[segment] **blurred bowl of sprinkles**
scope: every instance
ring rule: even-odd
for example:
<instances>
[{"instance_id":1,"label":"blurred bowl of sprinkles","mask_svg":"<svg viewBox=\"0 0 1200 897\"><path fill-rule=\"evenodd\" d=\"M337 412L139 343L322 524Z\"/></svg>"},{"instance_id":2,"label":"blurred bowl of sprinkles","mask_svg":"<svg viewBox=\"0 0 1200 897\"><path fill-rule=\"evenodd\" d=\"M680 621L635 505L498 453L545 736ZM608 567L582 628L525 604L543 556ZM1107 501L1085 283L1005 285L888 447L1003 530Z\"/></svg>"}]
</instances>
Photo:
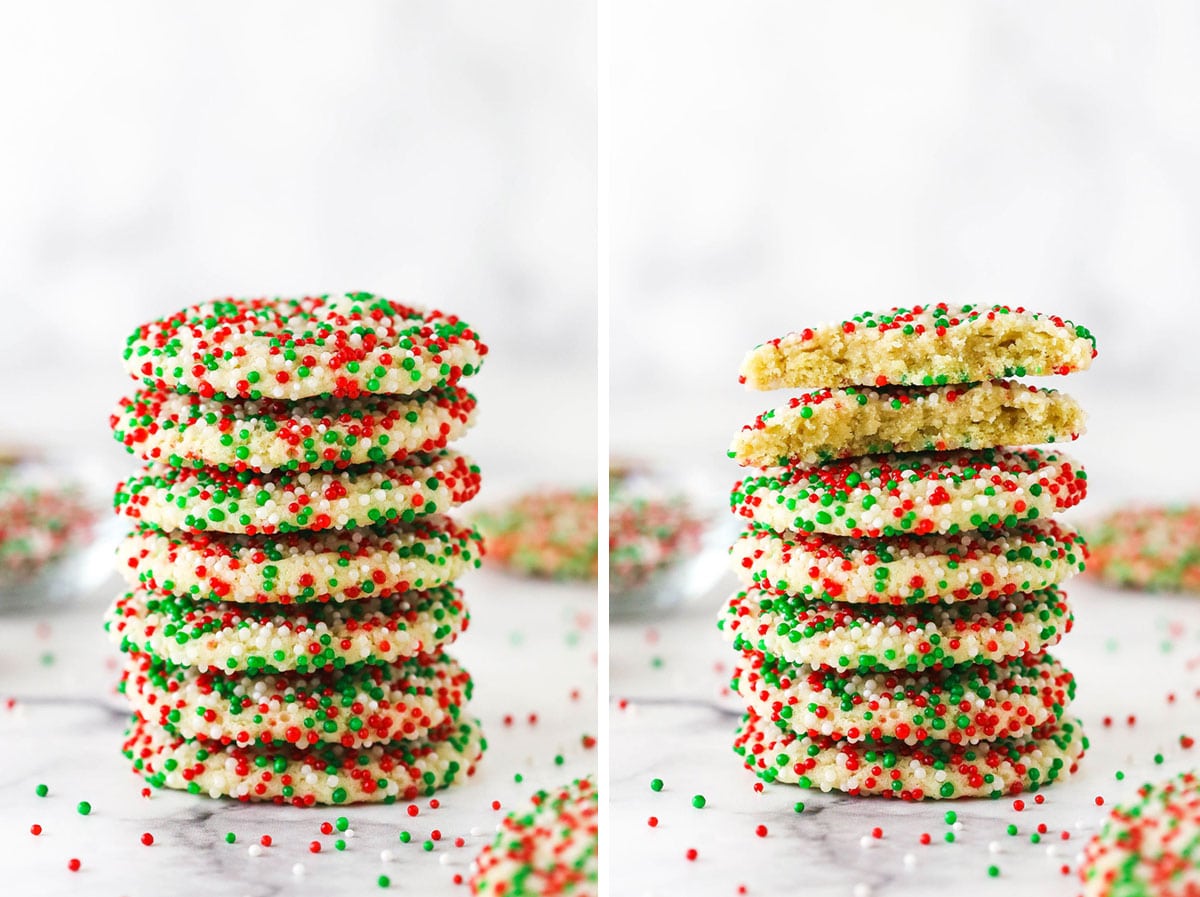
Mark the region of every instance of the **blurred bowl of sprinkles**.
<instances>
[{"instance_id":1,"label":"blurred bowl of sprinkles","mask_svg":"<svg viewBox=\"0 0 1200 897\"><path fill-rule=\"evenodd\" d=\"M610 615L615 619L633 619L661 614L705 593L722 575L727 554L719 536L717 521L723 519L716 511L700 507L680 481L662 471L628 462L611 468L609 522Z\"/></svg>"},{"instance_id":2,"label":"blurred bowl of sprinkles","mask_svg":"<svg viewBox=\"0 0 1200 897\"><path fill-rule=\"evenodd\" d=\"M1114 587L1155 592L1183 592L1200 594L1200 503L1160 505L1139 505L1119 508L1083 527L1089 550L1087 573Z\"/></svg>"},{"instance_id":3,"label":"blurred bowl of sprinkles","mask_svg":"<svg viewBox=\"0 0 1200 897\"><path fill-rule=\"evenodd\" d=\"M489 565L503 567L514 574L546 579L576 581L596 581L598 565L598 498L595 489L545 488L523 493L508 501L477 513L472 520L484 538L485 555Z\"/></svg>"},{"instance_id":4,"label":"blurred bowl of sprinkles","mask_svg":"<svg viewBox=\"0 0 1200 897\"><path fill-rule=\"evenodd\" d=\"M43 460L27 449L0 448L0 613L43 609L64 604L83 593L108 576L112 553L98 548L97 532L101 500L57 466Z\"/></svg>"}]
</instances>

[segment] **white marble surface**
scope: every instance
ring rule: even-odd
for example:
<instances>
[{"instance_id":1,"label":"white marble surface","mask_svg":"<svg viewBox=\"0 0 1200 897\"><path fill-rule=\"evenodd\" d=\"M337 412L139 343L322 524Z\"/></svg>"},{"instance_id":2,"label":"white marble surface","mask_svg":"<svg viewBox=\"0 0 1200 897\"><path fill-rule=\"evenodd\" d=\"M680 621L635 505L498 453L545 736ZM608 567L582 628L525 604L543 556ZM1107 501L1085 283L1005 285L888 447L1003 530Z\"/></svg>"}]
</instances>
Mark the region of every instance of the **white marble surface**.
<instances>
[{"instance_id":1,"label":"white marble surface","mask_svg":"<svg viewBox=\"0 0 1200 897\"><path fill-rule=\"evenodd\" d=\"M474 676L477 689L470 710L481 718L490 745L475 777L466 784L439 794L440 808L430 810L428 798L417 801L419 816L410 818L405 805L306 809L249 805L160 790L144 799L142 780L130 772L119 746L128 712L115 692L117 654L101 630L100 617L108 593L98 593L69 612L0 621L0 826L0 894L160 896L170 894L254 895L386 893L375 884L379 874L391 876L391 891L418 895L466 894L452 882L455 873L467 877L470 860L491 837L500 819L536 791L596 771L597 750L583 746L583 736L597 735L595 588L530 582L483 569L462 580L472 619L471 628L452 649ZM345 814L355 835L341 853L318 826ZM248 850L265 833L275 842L255 858ZM443 836L430 853L421 844L435 827ZM86 818L75 812L78 801L88 800L94 809ZM72 856L82 860L82 870L72 873L66 866ZM307 848L312 839L322 842L322 853L313 856ZM50 786L46 799L35 796L38 782ZM140 843L142 832L154 834L153 847ZM401 829L413 833L411 844L398 841ZM224 842L228 830L238 834L235 845ZM395 854L392 863L380 860L384 849ZM44 827L40 837L29 834L34 823ZM304 876L292 873L296 862L304 865Z\"/></svg>"},{"instance_id":2,"label":"white marble surface","mask_svg":"<svg viewBox=\"0 0 1200 897\"><path fill-rule=\"evenodd\" d=\"M726 688L734 656L713 622L724 591L717 589L682 613L653 625L616 624L612 631L611 786L612 895L688 894L697 897L734 897L743 884L752 897L781 897L788 894L902 897L957 893L1050 897L1077 893L1076 855L1114 801L1129 797L1141 782L1200 764L1200 745L1185 751L1178 740L1183 733L1200 739L1200 601L1116 592L1077 578L1068 589L1078 623L1055 652L1078 677L1078 694L1074 706L1092 743L1076 777L1043 790L1044 805L1025 794L1026 810L1015 812L1011 799L928 802L920 805L826 794L778 784L756 793L756 780L730 749L740 706ZM961 825L954 843L946 843L944 813L953 808ZM1039 822L1049 829L1038 845L1029 841ZM663 791L654 793L648 783L657 776L666 782ZM695 793L708 798L704 810L691 807ZM931 846L918 843L922 831L933 835ZM1020 827L1018 837L1005 833L1009 822ZM685 859L689 847L699 851L695 862ZM986 872L994 863L1001 871L994 880ZM802 815L793 811L796 800L807 805ZM882 840L871 838L873 827L883 828ZM767 825L767 837L755 834L759 823Z\"/></svg>"}]
</instances>

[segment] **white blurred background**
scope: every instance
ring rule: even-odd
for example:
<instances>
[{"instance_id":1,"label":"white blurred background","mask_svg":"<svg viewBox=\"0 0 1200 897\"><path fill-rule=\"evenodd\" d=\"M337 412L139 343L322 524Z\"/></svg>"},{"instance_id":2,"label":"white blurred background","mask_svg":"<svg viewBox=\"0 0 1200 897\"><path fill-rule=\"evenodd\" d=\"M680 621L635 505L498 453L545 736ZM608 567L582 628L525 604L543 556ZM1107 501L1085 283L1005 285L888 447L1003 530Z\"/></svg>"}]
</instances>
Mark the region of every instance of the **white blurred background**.
<instances>
[{"instance_id":1,"label":"white blurred background","mask_svg":"<svg viewBox=\"0 0 1200 897\"><path fill-rule=\"evenodd\" d=\"M1072 450L1091 471L1093 503L1200 495L1195 466L1186 460L1200 436L1200 8L1181 0L1148 4L952 2L848 4L698 0L617 0L613 20L613 285L612 434L614 447L711 472L723 484L737 475L723 454L734 431L781 396L746 393L736 383L737 366L748 348L789 330L875 308L935 301L998 302L1061 314L1097 333L1100 354L1089 373L1054 379L1090 409L1089 433Z\"/></svg>"},{"instance_id":2,"label":"white blurred background","mask_svg":"<svg viewBox=\"0 0 1200 897\"><path fill-rule=\"evenodd\" d=\"M590 0L356 2L52 3L6 4L0 18L0 301L4 316L0 374L0 441L46 443L119 473L134 466L107 434L109 407L131 386L119 363L125 337L139 322L214 296L366 291L455 311L478 329L493 349L483 373L469 384L481 401L480 422L466 447L485 468L485 482L593 481L595 465L595 10Z\"/></svg>"}]
</instances>

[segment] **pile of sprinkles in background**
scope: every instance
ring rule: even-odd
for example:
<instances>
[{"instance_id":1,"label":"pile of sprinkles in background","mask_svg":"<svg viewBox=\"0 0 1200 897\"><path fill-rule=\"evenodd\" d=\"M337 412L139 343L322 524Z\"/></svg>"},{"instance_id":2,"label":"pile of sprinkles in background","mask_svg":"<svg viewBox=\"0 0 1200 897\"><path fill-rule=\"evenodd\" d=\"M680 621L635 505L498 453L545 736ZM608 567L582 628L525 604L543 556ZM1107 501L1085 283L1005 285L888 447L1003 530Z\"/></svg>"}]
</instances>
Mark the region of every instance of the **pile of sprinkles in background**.
<instances>
[{"instance_id":1,"label":"pile of sprinkles in background","mask_svg":"<svg viewBox=\"0 0 1200 897\"><path fill-rule=\"evenodd\" d=\"M481 562L479 534L446 515L478 493L480 474L468 458L447 446L472 424L476 400L458 384L478 370L488 350L468 324L454 316L357 293L296 299L223 300L197 305L139 327L128 338L124 358L139 391L120 401L110 420L115 438L146 464L116 488L115 508L134 523L117 556L129 589L108 610L105 626L126 656L121 688L135 710L124 748L133 768L153 785L203 794L298 805L410 800L471 776L486 746L478 724L465 710L472 688L470 677L445 651L469 621L455 579Z\"/></svg>"},{"instance_id":2,"label":"pile of sprinkles in background","mask_svg":"<svg viewBox=\"0 0 1200 897\"><path fill-rule=\"evenodd\" d=\"M559 580L595 581L598 571L598 495L593 487L573 489L558 488L542 489L521 494L502 505L475 513L474 522L486 539L491 560L518 575Z\"/></svg>"},{"instance_id":3,"label":"pile of sprinkles in background","mask_svg":"<svg viewBox=\"0 0 1200 897\"><path fill-rule=\"evenodd\" d=\"M19 467L10 466L0 459L0 587L26 582L91 540L96 514L79 489L72 484L58 485L27 477Z\"/></svg>"},{"instance_id":4,"label":"pile of sprinkles in background","mask_svg":"<svg viewBox=\"0 0 1200 897\"><path fill-rule=\"evenodd\" d=\"M731 684L748 705L734 744L745 765L764 781L912 800L1012 794L1036 790L1072 773L1088 744L1078 721L1066 712L1076 683L1049 651L1072 626L1062 582L1084 568L1085 550L1081 536L1051 516L1076 505L1087 494L1084 470L1058 448L1024 448L1074 440L1083 428L1083 412L1069 396L1009 379L1083 371L1097 353L1089 330L1055 316L1000 306L938 305L864 313L844 322L798 331L754 348L743 363L740 380L752 390L813 388L762 414L740 432L728 454L752 471L734 486L730 505L748 526L730 552L743 587L723 608L718 625L741 656Z\"/></svg>"},{"instance_id":5,"label":"pile of sprinkles in background","mask_svg":"<svg viewBox=\"0 0 1200 897\"><path fill-rule=\"evenodd\" d=\"M1088 529L1088 541L1091 554L1089 570L1112 586L1153 591L1200 593L1200 505L1177 504L1165 506L1151 505L1119 509L1107 515Z\"/></svg>"}]
</instances>

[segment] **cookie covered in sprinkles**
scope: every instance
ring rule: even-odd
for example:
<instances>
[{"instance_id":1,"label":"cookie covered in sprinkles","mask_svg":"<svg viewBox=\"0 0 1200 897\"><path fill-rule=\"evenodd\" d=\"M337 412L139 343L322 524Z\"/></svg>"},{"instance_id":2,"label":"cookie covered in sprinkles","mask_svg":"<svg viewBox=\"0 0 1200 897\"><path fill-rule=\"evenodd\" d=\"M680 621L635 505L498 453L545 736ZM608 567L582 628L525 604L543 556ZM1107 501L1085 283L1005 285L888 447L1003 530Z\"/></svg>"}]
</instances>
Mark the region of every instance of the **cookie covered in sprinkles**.
<instances>
[{"instance_id":1,"label":"cookie covered in sprinkles","mask_svg":"<svg viewBox=\"0 0 1200 897\"><path fill-rule=\"evenodd\" d=\"M470 623L459 590L445 587L424 592L351 602L284 607L279 605L203 603L136 590L117 598L105 616L105 628L123 650L146 653L175 664L213 670L259 672L306 671L338 668L361 662L384 663L436 652L453 642Z\"/></svg>"},{"instance_id":2,"label":"cookie covered in sprinkles","mask_svg":"<svg viewBox=\"0 0 1200 897\"><path fill-rule=\"evenodd\" d=\"M730 550L733 568L746 586L755 584L814 600L895 605L998 598L1015 593L1038 591L1057 585L1086 568L1087 549L1082 537L1068 525L1048 518L1021 523L1011 529L963 531L952 535L904 535L883 539L856 539L814 533L780 532L757 526L743 532Z\"/></svg>"},{"instance_id":3,"label":"cookie covered in sprinkles","mask_svg":"<svg viewBox=\"0 0 1200 897\"><path fill-rule=\"evenodd\" d=\"M863 312L846 321L800 330L759 345L747 355L741 367L739 380L751 389L903 385L935 386L1019 377L1070 373L1088 369L1096 353L1095 339L1087 328L1055 315L1047 315L1001 305L950 305L944 302L931 305Z\"/></svg>"},{"instance_id":4,"label":"cookie covered in sprinkles","mask_svg":"<svg viewBox=\"0 0 1200 897\"><path fill-rule=\"evenodd\" d=\"M118 513L163 529L253 534L287 533L302 530L347 529L396 520L407 522L448 510L474 498L480 487L480 470L464 455L448 450L432 455L413 455L403 461L354 467L332 472L278 472L266 474L151 465L118 485L113 501Z\"/></svg>"},{"instance_id":5,"label":"cookie covered in sprinkles","mask_svg":"<svg viewBox=\"0 0 1200 897\"><path fill-rule=\"evenodd\" d=\"M150 387L202 395L295 400L321 395L354 398L364 393L405 395L455 383L477 372L488 350L468 324L455 316L407 305L365 292L297 298L224 299L201 303L136 328L127 339L124 356L127 372Z\"/></svg>"},{"instance_id":6,"label":"cookie covered in sprinkles","mask_svg":"<svg viewBox=\"0 0 1200 897\"><path fill-rule=\"evenodd\" d=\"M748 520L781 532L791 530L857 537L958 532L965 529L1008 527L1073 507L1086 496L1086 473L1066 454L1035 449L986 449L972 452L893 454L867 456L810 467L798 466L771 468L737 482L731 494L731 510Z\"/></svg>"},{"instance_id":7,"label":"cookie covered in sprinkles","mask_svg":"<svg viewBox=\"0 0 1200 897\"><path fill-rule=\"evenodd\" d=\"M267 536L182 531L166 532L145 523L127 535L117 549L117 566L131 587L198 600L258 603L298 604L356 600L410 591L422 591L450 584L466 572L479 567L484 550L478 531L441 514L406 523L391 522L347 530L303 531Z\"/></svg>"},{"instance_id":8,"label":"cookie covered in sprinkles","mask_svg":"<svg viewBox=\"0 0 1200 897\"><path fill-rule=\"evenodd\" d=\"M447 724L456 723L472 692L472 678L447 655L424 655L391 664L364 663L329 672L231 676L167 663L146 654L129 654L120 688L139 716L182 738L225 744L278 746L288 744L307 746L330 742L350 748L393 741L424 738Z\"/></svg>"},{"instance_id":9,"label":"cookie covered in sprinkles","mask_svg":"<svg viewBox=\"0 0 1200 897\"><path fill-rule=\"evenodd\" d=\"M184 790L194 794L303 806L354 803L392 803L428 795L473 775L487 745L476 722L469 719L445 728L429 740L401 741L350 750L339 745L319 745L303 749L290 746L268 749L232 745L212 746L179 738L135 716L122 749L136 772L154 787Z\"/></svg>"},{"instance_id":10,"label":"cookie covered in sprinkles","mask_svg":"<svg viewBox=\"0 0 1200 897\"><path fill-rule=\"evenodd\" d=\"M412 453L431 453L445 449L450 441L463 435L473 422L476 399L462 387L436 387L428 391L405 396L364 395L352 400L320 397L293 402L269 399L223 400L148 388L121 400L109 420L115 439L147 462L162 462L174 467L200 466L267 472L274 470L335 470L352 465L400 460Z\"/></svg>"},{"instance_id":11,"label":"cookie covered in sprinkles","mask_svg":"<svg viewBox=\"0 0 1200 897\"><path fill-rule=\"evenodd\" d=\"M763 467L792 464L814 464L868 454L989 448L1005 445L1031 445L1071 441L1084 431L1085 415L1076 400L1061 392L1001 380L940 387L865 387L827 388L794 396L785 404L764 412L739 432L727 454L741 465Z\"/></svg>"},{"instance_id":12,"label":"cookie covered in sprinkles","mask_svg":"<svg viewBox=\"0 0 1200 897\"><path fill-rule=\"evenodd\" d=\"M599 801L595 783L590 779L579 779L560 789L537 791L526 808L508 815L498 827L495 839L474 859L469 885L472 894L494 897L550 897L554 895L577 897L596 897L599 887L598 836L599 832Z\"/></svg>"},{"instance_id":13,"label":"cookie covered in sprinkles","mask_svg":"<svg viewBox=\"0 0 1200 897\"><path fill-rule=\"evenodd\" d=\"M916 746L855 743L811 738L781 731L771 722L751 713L744 716L733 746L747 768L764 781L789 783L826 792L840 791L855 795L875 795L912 800L1002 796L1037 790L1074 773L1089 744L1078 721L1066 716L1058 725L1022 738L1003 739L971 745L957 745L946 742L926 742Z\"/></svg>"},{"instance_id":14,"label":"cookie covered in sprinkles","mask_svg":"<svg viewBox=\"0 0 1200 897\"><path fill-rule=\"evenodd\" d=\"M864 673L816 668L766 659L762 654L744 654L742 669L736 670L731 685L754 713L795 734L852 742L879 742L885 739L910 745L932 740L963 744L1029 735L1036 730L1058 722L1075 694L1075 677L1050 655L1029 655L994 664L969 664L911 675L902 672Z\"/></svg>"},{"instance_id":15,"label":"cookie covered in sprinkles","mask_svg":"<svg viewBox=\"0 0 1200 897\"><path fill-rule=\"evenodd\" d=\"M1136 797L1114 808L1100 830L1086 845L1078 871L1085 897L1138 897L1151 894L1172 897L1200 893L1200 776L1192 769L1165 781L1145 783L1138 791Z\"/></svg>"},{"instance_id":16,"label":"cookie covered in sprinkles","mask_svg":"<svg viewBox=\"0 0 1200 897\"><path fill-rule=\"evenodd\" d=\"M907 670L912 672L964 664L994 663L1053 647L1073 627L1073 616L1063 593L1054 588L994 601L983 600L898 607L839 603L814 603L792 596L754 587L733 597L722 610L718 626L736 650L756 652L793 663L844 670Z\"/></svg>"}]
</instances>

